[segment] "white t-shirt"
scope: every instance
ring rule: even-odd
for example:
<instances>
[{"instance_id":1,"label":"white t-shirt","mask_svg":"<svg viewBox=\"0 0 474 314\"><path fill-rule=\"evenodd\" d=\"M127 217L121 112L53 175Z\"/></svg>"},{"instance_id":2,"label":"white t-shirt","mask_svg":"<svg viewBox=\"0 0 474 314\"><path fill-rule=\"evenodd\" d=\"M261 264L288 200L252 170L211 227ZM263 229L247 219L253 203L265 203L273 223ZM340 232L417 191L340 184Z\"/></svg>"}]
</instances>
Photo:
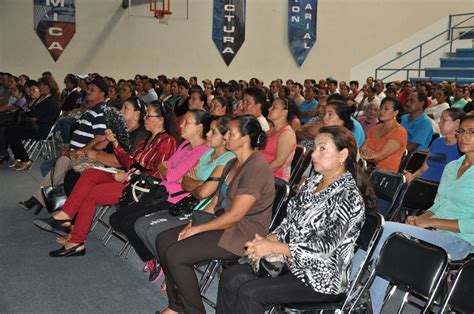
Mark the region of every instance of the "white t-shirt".
<instances>
[{"instance_id":1,"label":"white t-shirt","mask_svg":"<svg viewBox=\"0 0 474 314\"><path fill-rule=\"evenodd\" d=\"M433 119L436 124L439 123L442 112L450 107L448 103L444 102L445 103L437 104L433 104L425 110L425 113L429 115L431 115L431 113L434 117L434 119Z\"/></svg>"}]
</instances>

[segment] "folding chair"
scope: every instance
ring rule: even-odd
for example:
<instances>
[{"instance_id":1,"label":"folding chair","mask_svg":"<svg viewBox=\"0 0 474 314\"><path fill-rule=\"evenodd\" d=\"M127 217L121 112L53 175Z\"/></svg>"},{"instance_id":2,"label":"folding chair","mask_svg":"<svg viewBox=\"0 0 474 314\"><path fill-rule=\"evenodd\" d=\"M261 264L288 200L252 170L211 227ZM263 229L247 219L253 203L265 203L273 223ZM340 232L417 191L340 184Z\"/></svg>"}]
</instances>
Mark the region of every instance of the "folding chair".
<instances>
[{"instance_id":1,"label":"folding chair","mask_svg":"<svg viewBox=\"0 0 474 314\"><path fill-rule=\"evenodd\" d=\"M402 312L406 304L409 303L418 308L424 313L429 313L447 271L448 263L448 255L445 250L439 247L421 240L415 239L399 233L395 233L388 238L381 251L375 267L371 273L367 282L357 297L355 303L356 305L361 296L372 284L377 275L389 281L392 287L389 292L385 297L382 307L382 312L385 305L391 298L397 289L399 289L405 292L401 303L398 310L398 314ZM410 295L425 299L425 305L422 306L408 299Z\"/></svg>"},{"instance_id":2,"label":"folding chair","mask_svg":"<svg viewBox=\"0 0 474 314\"><path fill-rule=\"evenodd\" d=\"M470 260L461 267L455 280L452 287L449 292L441 307L441 313L449 313L453 312L458 313L474 313L474 303L472 299L474 288L474 260Z\"/></svg>"},{"instance_id":3,"label":"folding chair","mask_svg":"<svg viewBox=\"0 0 474 314\"><path fill-rule=\"evenodd\" d=\"M396 202L398 196L405 181L405 179L403 175L399 173L394 173L379 169L372 172L369 178L377 198L377 202L379 210L385 217L388 212L393 208Z\"/></svg>"},{"instance_id":4,"label":"folding chair","mask_svg":"<svg viewBox=\"0 0 474 314\"><path fill-rule=\"evenodd\" d=\"M36 140L32 139L25 141L24 145L27 152L34 164L39 157L39 156L43 156L45 160L56 158L57 154L56 149L56 145L54 133L55 128L59 117L62 113L62 110L56 118L55 122L51 128L46 138L42 140Z\"/></svg>"},{"instance_id":5,"label":"folding chair","mask_svg":"<svg viewBox=\"0 0 474 314\"><path fill-rule=\"evenodd\" d=\"M292 175L289 182L290 186L290 190L294 189L301 179L302 176L308 166L310 165L313 151L312 149L307 151L306 152L302 161L299 167L295 170L294 175Z\"/></svg>"},{"instance_id":6,"label":"folding chair","mask_svg":"<svg viewBox=\"0 0 474 314\"><path fill-rule=\"evenodd\" d=\"M282 306L286 312L295 313L299 313L314 312L318 311L322 312L326 311L335 312L340 311L344 312L351 311L355 305L353 302L363 285L362 280L371 258L373 250L383 229L384 219L382 215L376 213L366 215L366 220L359 236L356 241L356 250L361 249L367 252L355 277L350 283L345 297L337 302L325 303L304 303L284 304Z\"/></svg>"},{"instance_id":7,"label":"folding chair","mask_svg":"<svg viewBox=\"0 0 474 314\"><path fill-rule=\"evenodd\" d=\"M295 150L291 164L291 170L290 183L292 178L292 177L301 164L303 160L305 155L306 149L305 147L301 145L297 145L295 148Z\"/></svg>"},{"instance_id":8,"label":"folding chair","mask_svg":"<svg viewBox=\"0 0 474 314\"><path fill-rule=\"evenodd\" d=\"M283 219L286 214L286 208L284 208L286 204L287 199L290 192L290 187L285 181L275 177L275 187L276 191L275 198L273 203L272 212L272 221L270 225L269 230L273 230ZM204 302L205 302L212 307L215 308L215 303L208 299L205 295L209 287L213 280L219 272L221 268L226 264L232 264L236 261L222 260L213 260L208 263L202 276L199 283L201 296Z\"/></svg>"},{"instance_id":9,"label":"folding chair","mask_svg":"<svg viewBox=\"0 0 474 314\"><path fill-rule=\"evenodd\" d=\"M387 216L390 221L404 222L408 215L417 215L429 209L433 204L438 190L439 182L438 182L418 178L409 183L400 205L387 215Z\"/></svg>"},{"instance_id":10,"label":"folding chair","mask_svg":"<svg viewBox=\"0 0 474 314\"><path fill-rule=\"evenodd\" d=\"M413 173L419 169L422 166L426 159L429 153L429 151L414 151L406 157L406 160L404 164L401 163L399 171L401 174L405 170Z\"/></svg>"}]
</instances>

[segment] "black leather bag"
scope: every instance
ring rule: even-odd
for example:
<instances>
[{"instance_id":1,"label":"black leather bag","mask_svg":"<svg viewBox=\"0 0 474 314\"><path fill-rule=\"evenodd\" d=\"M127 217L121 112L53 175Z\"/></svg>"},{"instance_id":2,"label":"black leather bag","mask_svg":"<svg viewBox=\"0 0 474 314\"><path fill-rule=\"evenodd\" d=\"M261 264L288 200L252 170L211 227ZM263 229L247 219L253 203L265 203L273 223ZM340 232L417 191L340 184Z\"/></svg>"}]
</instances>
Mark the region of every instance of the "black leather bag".
<instances>
[{"instance_id":1,"label":"black leather bag","mask_svg":"<svg viewBox=\"0 0 474 314\"><path fill-rule=\"evenodd\" d=\"M280 254L271 254L261 258L255 262L245 257L240 259L238 263L243 263L247 262L250 266L255 275L259 277L270 277L275 278L279 276L287 274L289 270L287 259L284 255Z\"/></svg>"},{"instance_id":2,"label":"black leather bag","mask_svg":"<svg viewBox=\"0 0 474 314\"><path fill-rule=\"evenodd\" d=\"M43 187L41 188L42 192L45 202L46 208L50 214L51 213L60 210L61 210L65 202L66 202L67 196L65 192L63 184L54 184L54 167L50 170L51 186Z\"/></svg>"},{"instance_id":3,"label":"black leather bag","mask_svg":"<svg viewBox=\"0 0 474 314\"><path fill-rule=\"evenodd\" d=\"M168 194L165 187L160 185L160 181L157 179L144 173L139 174L133 174L119 199L119 205L121 208L130 206L136 203L144 204L142 205L146 206L151 205L155 205L166 200L168 196Z\"/></svg>"}]
</instances>

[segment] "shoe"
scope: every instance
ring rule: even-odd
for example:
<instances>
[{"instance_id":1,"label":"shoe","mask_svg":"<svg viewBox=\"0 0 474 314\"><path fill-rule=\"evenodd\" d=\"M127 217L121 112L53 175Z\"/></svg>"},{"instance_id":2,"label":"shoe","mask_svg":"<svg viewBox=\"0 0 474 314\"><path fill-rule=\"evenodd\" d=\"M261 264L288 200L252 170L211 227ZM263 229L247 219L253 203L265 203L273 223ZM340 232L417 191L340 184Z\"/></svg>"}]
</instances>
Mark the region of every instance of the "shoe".
<instances>
[{"instance_id":1,"label":"shoe","mask_svg":"<svg viewBox=\"0 0 474 314\"><path fill-rule=\"evenodd\" d=\"M81 243L76 245L68 249L66 249L63 245L60 249L52 251L49 254L50 257L63 257L80 256L84 256L86 252L85 246L84 248L84 243L84 242ZM82 249L78 249L82 247L83 247Z\"/></svg>"},{"instance_id":2,"label":"shoe","mask_svg":"<svg viewBox=\"0 0 474 314\"><path fill-rule=\"evenodd\" d=\"M41 203L34 197L30 197L28 200L24 201L20 201L19 204L24 210L30 210L37 207L43 207Z\"/></svg>"},{"instance_id":3,"label":"shoe","mask_svg":"<svg viewBox=\"0 0 474 314\"><path fill-rule=\"evenodd\" d=\"M16 169L14 170L18 171L21 171L30 169L33 163L33 161L32 160L28 160L28 161L20 163Z\"/></svg>"},{"instance_id":4,"label":"shoe","mask_svg":"<svg viewBox=\"0 0 474 314\"><path fill-rule=\"evenodd\" d=\"M154 283L158 281L161 277L163 274L163 270L161 266L157 261L158 260L154 259L152 261L152 269L150 270L149 281L150 283Z\"/></svg>"},{"instance_id":5,"label":"shoe","mask_svg":"<svg viewBox=\"0 0 474 314\"><path fill-rule=\"evenodd\" d=\"M16 168L21 162L21 160L17 160L19 159L15 160L7 167L12 168Z\"/></svg>"},{"instance_id":6,"label":"shoe","mask_svg":"<svg viewBox=\"0 0 474 314\"><path fill-rule=\"evenodd\" d=\"M146 261L143 268L143 272L150 272L150 271L153 266L152 267L153 263L153 260L148 260L150 261Z\"/></svg>"},{"instance_id":7,"label":"shoe","mask_svg":"<svg viewBox=\"0 0 474 314\"><path fill-rule=\"evenodd\" d=\"M64 223L71 223L70 219L61 220L57 220L53 218L53 216L49 217L51 218L37 219L33 222L36 226L46 231L58 234L58 235L63 236L67 235L70 231L70 226L63 226Z\"/></svg>"}]
</instances>

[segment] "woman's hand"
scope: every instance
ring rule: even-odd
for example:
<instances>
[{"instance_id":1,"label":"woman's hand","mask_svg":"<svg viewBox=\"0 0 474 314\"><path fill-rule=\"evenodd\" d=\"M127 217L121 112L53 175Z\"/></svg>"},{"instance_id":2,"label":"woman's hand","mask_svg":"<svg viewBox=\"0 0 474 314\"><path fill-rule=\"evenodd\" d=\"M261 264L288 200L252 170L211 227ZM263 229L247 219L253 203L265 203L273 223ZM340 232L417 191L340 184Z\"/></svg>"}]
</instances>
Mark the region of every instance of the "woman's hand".
<instances>
[{"instance_id":1,"label":"woman's hand","mask_svg":"<svg viewBox=\"0 0 474 314\"><path fill-rule=\"evenodd\" d=\"M410 225L415 226L415 221L417 217L415 216L408 216L405 221L406 224Z\"/></svg>"},{"instance_id":2,"label":"woman's hand","mask_svg":"<svg viewBox=\"0 0 474 314\"><path fill-rule=\"evenodd\" d=\"M248 258L254 261L256 261L265 256L273 253L272 247L276 243L266 238L261 237L260 235L256 234L255 239L246 243L245 246L247 248L245 254Z\"/></svg>"},{"instance_id":3,"label":"woman's hand","mask_svg":"<svg viewBox=\"0 0 474 314\"><path fill-rule=\"evenodd\" d=\"M178 237L178 241L183 240L196 234L201 233L199 226L192 226L192 224L190 223L179 233Z\"/></svg>"},{"instance_id":4,"label":"woman's hand","mask_svg":"<svg viewBox=\"0 0 474 314\"><path fill-rule=\"evenodd\" d=\"M116 147L118 146L118 142L116 138L114 133L110 129L106 129L105 134L106 139L114 145L114 147Z\"/></svg>"},{"instance_id":5,"label":"woman's hand","mask_svg":"<svg viewBox=\"0 0 474 314\"><path fill-rule=\"evenodd\" d=\"M425 217L419 216L417 217L415 217L414 224L416 226L423 228L428 228L433 227L432 222L432 218Z\"/></svg>"},{"instance_id":6,"label":"woman's hand","mask_svg":"<svg viewBox=\"0 0 474 314\"><path fill-rule=\"evenodd\" d=\"M127 173L123 172L118 172L114 174L114 178L117 182L121 182L122 183L126 181L127 177Z\"/></svg>"},{"instance_id":7,"label":"woman's hand","mask_svg":"<svg viewBox=\"0 0 474 314\"><path fill-rule=\"evenodd\" d=\"M416 178L415 175L405 170L403 172L404 178L405 176L406 183L410 183L412 180Z\"/></svg>"}]
</instances>

